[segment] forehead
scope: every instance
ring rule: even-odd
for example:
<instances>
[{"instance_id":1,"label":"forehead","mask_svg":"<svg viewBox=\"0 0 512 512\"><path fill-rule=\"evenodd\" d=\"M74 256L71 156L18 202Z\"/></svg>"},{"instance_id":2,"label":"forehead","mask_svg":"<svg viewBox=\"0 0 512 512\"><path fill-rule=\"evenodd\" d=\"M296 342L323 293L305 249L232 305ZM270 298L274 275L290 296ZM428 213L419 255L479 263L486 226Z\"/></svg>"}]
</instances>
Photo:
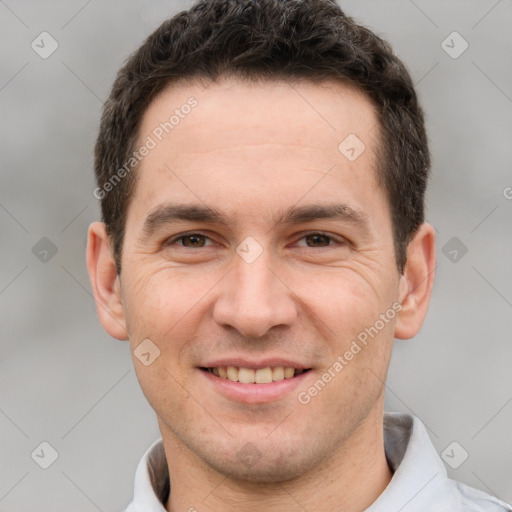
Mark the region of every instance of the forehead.
<instances>
[{"instance_id":1,"label":"forehead","mask_svg":"<svg viewBox=\"0 0 512 512\"><path fill-rule=\"evenodd\" d=\"M378 142L378 121L372 102L355 87L336 82L317 84L305 82L296 83L283 81L251 83L225 78L205 85L191 82L171 86L155 98L144 114L140 127L137 147L147 146L151 148L138 164L135 209L143 210L168 200L173 195L181 201L195 199L219 208L250 201L247 191L253 190L255 201L271 199L266 193L273 191L272 201L296 203L306 192L312 201L326 194L349 194L353 188L376 190L375 152ZM282 195L276 195L275 190L281 190Z\"/></svg>"},{"instance_id":2,"label":"forehead","mask_svg":"<svg viewBox=\"0 0 512 512\"><path fill-rule=\"evenodd\" d=\"M338 145L351 131L370 145L378 134L378 123L375 110L369 98L356 87L343 82L326 81L321 83L282 81L259 81L255 83L224 77L215 82L200 84L195 81L181 82L168 87L152 101L143 116L139 135L152 133L156 139L173 139L177 145L182 138L190 135L188 128L194 129L193 140L186 140L200 151L202 147L209 150L225 148L237 140L211 137L214 131L239 130L236 138L257 144L263 143L306 144L312 149L316 148L338 152ZM189 108L190 102L196 105ZM166 125L170 121L171 127Z\"/></svg>"}]
</instances>

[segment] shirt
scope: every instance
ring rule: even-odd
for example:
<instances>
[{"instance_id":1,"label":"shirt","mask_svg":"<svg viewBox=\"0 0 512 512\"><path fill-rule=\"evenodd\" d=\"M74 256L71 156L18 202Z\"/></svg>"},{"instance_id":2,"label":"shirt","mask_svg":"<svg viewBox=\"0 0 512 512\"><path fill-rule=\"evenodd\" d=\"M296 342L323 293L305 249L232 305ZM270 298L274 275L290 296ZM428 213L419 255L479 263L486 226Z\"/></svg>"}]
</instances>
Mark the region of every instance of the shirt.
<instances>
[{"instance_id":1,"label":"shirt","mask_svg":"<svg viewBox=\"0 0 512 512\"><path fill-rule=\"evenodd\" d=\"M384 444L386 457L393 474L392 479L384 491L365 512L427 512L512 512L511 506L490 495L448 478L445 467L432 443L422 422L416 417L401 413L384 413ZM133 500L124 512L165 512L165 506L170 490L168 468L161 439L154 442L144 454L136 470Z\"/></svg>"}]
</instances>

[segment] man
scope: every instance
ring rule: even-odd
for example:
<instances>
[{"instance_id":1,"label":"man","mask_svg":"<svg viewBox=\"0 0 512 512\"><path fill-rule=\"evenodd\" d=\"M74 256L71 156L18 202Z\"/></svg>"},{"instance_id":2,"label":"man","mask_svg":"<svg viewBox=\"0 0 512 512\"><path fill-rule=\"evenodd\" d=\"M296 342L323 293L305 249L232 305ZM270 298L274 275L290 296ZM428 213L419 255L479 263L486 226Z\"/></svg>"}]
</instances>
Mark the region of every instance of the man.
<instances>
[{"instance_id":1,"label":"man","mask_svg":"<svg viewBox=\"0 0 512 512\"><path fill-rule=\"evenodd\" d=\"M115 339L130 339L135 370L143 392L156 413L162 438L149 448L137 469L134 499L126 511L363 511L509 511L505 503L449 478L419 419L403 414L383 413L385 382L394 338L409 339L419 331L428 309L435 268L435 230L424 221L424 196L430 163L423 117L410 77L387 43L343 14L337 4L328 0L211 0L201 2L162 24L120 70L104 110L94 160L104 222L90 225L87 263L102 325Z\"/></svg>"}]
</instances>

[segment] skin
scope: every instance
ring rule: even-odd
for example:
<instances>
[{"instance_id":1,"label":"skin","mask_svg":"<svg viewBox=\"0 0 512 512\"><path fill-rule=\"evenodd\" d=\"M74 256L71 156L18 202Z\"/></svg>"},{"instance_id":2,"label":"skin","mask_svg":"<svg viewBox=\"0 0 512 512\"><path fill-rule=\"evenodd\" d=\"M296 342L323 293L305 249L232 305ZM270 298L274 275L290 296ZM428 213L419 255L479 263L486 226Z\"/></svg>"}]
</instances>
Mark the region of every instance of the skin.
<instances>
[{"instance_id":1,"label":"skin","mask_svg":"<svg viewBox=\"0 0 512 512\"><path fill-rule=\"evenodd\" d=\"M130 340L132 352L147 338L160 349L160 356L147 367L133 355L134 366L143 392L156 413L169 466L172 492L166 510L182 511L279 510L364 510L382 493L392 476L385 458L382 423L385 383L394 337L406 339L416 335L426 315L434 277L435 239L433 227L423 223L408 247L406 269L400 275L395 261L390 210L384 191L376 182L374 154L378 141L378 122L372 103L359 91L341 83L307 84L271 83L249 84L226 78L207 86L184 84L167 89L152 102L143 118L139 134L140 143L192 95L199 103L139 164L136 190L128 211L120 277L117 273L103 223L93 223L89 229L88 266L101 323L112 337ZM197 367L214 358L235 356L257 358L288 357L311 369L294 391L267 403L245 403L225 397ZM397 302L402 310L307 404L298 403L298 392L307 391L366 328L370 327ZM193 221L166 222L150 235L142 229L147 216L162 204L177 203L206 205L225 214L227 224ZM364 226L346 219L320 219L293 225L275 222L276 214L290 207L332 203L348 205L367 219ZM351 163L337 147L351 133L364 142L366 150ZM235 249L249 236L256 240L263 252L250 264L238 255ZM243 447L256 447L256 461L249 465L239 456ZM171 237L192 231L204 236L168 242ZM317 231L328 237L306 236Z\"/></svg>"}]
</instances>

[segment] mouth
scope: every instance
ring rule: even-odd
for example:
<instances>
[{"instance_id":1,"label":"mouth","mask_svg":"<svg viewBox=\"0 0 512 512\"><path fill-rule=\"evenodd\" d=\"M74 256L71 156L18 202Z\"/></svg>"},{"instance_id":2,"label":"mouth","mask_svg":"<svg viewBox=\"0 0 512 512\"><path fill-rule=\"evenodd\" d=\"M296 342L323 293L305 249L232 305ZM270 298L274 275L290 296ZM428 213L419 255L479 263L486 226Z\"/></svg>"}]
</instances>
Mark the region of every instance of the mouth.
<instances>
[{"instance_id":1,"label":"mouth","mask_svg":"<svg viewBox=\"0 0 512 512\"><path fill-rule=\"evenodd\" d=\"M294 378L302 374L310 371L312 369L300 369L292 367L277 366L273 367L254 368L231 366L218 366L214 367L200 367L201 370L219 378L234 382L238 382L246 384L268 384Z\"/></svg>"}]
</instances>

